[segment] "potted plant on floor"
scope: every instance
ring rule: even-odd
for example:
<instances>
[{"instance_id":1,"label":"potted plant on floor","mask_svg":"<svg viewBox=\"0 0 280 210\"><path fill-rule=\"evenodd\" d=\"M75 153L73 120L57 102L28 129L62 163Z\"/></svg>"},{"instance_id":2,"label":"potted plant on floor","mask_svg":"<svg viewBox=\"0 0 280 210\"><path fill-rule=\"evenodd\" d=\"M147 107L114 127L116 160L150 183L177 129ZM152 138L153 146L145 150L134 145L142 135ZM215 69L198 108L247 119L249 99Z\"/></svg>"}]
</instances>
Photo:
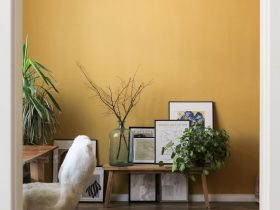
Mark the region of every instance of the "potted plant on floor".
<instances>
[{"instance_id":1,"label":"potted plant on floor","mask_svg":"<svg viewBox=\"0 0 280 210\"><path fill-rule=\"evenodd\" d=\"M59 93L53 82L51 72L44 66L38 62L28 57L28 36L23 47L22 79L22 88L23 110L23 138L24 144L47 144L49 139L54 135L58 123L57 118L55 112L55 108L60 111L62 110L59 105L55 99L53 95L54 92Z\"/></svg>"},{"instance_id":2,"label":"potted plant on floor","mask_svg":"<svg viewBox=\"0 0 280 210\"><path fill-rule=\"evenodd\" d=\"M229 145L229 136L225 130L216 130L210 127L206 128L199 124L195 124L189 128L185 129L184 133L180 138L178 143L170 142L166 146L162 148L162 154L167 151L171 151L172 165L172 172L178 171L186 175L191 167L203 167L203 173L208 176L209 172L207 167L216 170L220 169L224 164L226 158L230 156ZM161 166L164 162L159 162ZM195 177L191 176L192 180Z\"/></svg>"}]
</instances>

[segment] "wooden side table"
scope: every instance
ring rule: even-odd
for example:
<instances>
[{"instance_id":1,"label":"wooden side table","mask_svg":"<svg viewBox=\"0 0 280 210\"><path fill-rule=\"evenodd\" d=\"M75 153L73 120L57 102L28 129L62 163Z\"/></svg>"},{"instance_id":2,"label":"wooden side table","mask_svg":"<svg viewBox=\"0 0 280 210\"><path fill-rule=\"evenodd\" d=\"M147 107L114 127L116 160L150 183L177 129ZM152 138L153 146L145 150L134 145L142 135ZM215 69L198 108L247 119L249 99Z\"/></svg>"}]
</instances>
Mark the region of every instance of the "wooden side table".
<instances>
[{"instance_id":1,"label":"wooden side table","mask_svg":"<svg viewBox=\"0 0 280 210\"><path fill-rule=\"evenodd\" d=\"M31 145L24 145L23 148L23 164L28 163L30 163L31 181L39 182L37 181L43 182L44 180L44 164L49 162L47 155L52 151L58 148L58 146L46 145L39 146Z\"/></svg>"},{"instance_id":2,"label":"wooden side table","mask_svg":"<svg viewBox=\"0 0 280 210\"><path fill-rule=\"evenodd\" d=\"M166 166L160 167L159 165L155 164L139 164L131 166L123 167L110 166L109 164L105 164L103 167L104 171L108 171L107 189L106 190L105 201L104 206L107 208L109 206L111 199L113 180L113 174L118 173L127 173L125 174L134 173L162 173L171 172L171 166ZM200 175L201 177L203 191L204 195L205 203L206 208L210 209L210 206L208 196L207 182L206 177L203 173L204 168L200 168L196 167L198 168L192 168L189 172L190 175Z\"/></svg>"}]
</instances>

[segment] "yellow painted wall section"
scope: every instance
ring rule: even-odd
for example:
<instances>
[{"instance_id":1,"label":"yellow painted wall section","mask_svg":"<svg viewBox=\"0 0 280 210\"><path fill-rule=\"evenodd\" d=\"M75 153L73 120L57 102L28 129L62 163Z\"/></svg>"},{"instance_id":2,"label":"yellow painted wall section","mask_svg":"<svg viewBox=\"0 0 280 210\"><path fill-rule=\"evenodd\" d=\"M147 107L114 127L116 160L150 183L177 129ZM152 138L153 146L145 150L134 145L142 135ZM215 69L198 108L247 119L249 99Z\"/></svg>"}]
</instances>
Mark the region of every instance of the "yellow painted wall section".
<instances>
[{"instance_id":1,"label":"yellow painted wall section","mask_svg":"<svg viewBox=\"0 0 280 210\"><path fill-rule=\"evenodd\" d=\"M118 125L115 117L102 115L105 109L86 87L85 80L75 63L80 63L85 67L91 78L103 87L110 85L114 89L118 83L117 76L127 79L141 66L136 78L139 82L153 80L153 85L145 90L138 105L131 113L126 123L127 126L154 126L154 119L168 119L168 101L174 100L189 101L210 100L215 102L214 118L216 128L225 128L230 135L231 156L222 170L213 173L208 177L209 192L213 194L223 193L238 194L254 193L254 180L258 172L259 154L259 1L255 0L85 0L24 0L24 35L29 33L30 55L51 69L60 89L58 99L63 110L60 116L60 130L55 137L72 139L79 134L85 134L97 139L101 165L108 161L108 133ZM114 193L127 193L127 176L116 179ZM201 187L197 184L192 184L190 193L201 193Z\"/></svg>"}]
</instances>

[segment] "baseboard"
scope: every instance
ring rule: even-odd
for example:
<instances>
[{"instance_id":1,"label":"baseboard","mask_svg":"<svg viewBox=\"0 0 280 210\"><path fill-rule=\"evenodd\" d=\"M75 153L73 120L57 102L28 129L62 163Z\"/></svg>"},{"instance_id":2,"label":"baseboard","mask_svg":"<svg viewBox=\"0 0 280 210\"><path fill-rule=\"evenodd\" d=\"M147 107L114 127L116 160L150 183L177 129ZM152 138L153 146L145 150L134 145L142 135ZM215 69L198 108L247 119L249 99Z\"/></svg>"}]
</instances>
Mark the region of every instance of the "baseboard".
<instances>
[{"instance_id":1,"label":"baseboard","mask_svg":"<svg viewBox=\"0 0 280 210\"><path fill-rule=\"evenodd\" d=\"M209 201L212 202L256 202L255 195L253 194L209 194ZM203 202L204 200L204 196L201 194L192 194L194 195L190 195L189 200L193 202Z\"/></svg>"},{"instance_id":2,"label":"baseboard","mask_svg":"<svg viewBox=\"0 0 280 210\"><path fill-rule=\"evenodd\" d=\"M256 202L256 199L254 194L209 194L209 201L212 202ZM191 194L193 195L189 195L189 200L192 202L202 202L204 201L204 197L203 194ZM128 194L113 194L112 197L112 201L128 201Z\"/></svg>"}]
</instances>

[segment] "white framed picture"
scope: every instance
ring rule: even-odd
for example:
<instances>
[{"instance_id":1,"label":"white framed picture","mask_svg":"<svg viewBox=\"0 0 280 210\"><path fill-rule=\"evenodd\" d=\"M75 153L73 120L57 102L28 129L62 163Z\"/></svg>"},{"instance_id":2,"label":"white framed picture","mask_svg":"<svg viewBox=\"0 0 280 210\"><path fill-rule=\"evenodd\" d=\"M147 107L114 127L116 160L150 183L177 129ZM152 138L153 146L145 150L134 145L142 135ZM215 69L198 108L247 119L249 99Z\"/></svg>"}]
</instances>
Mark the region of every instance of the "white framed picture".
<instances>
[{"instance_id":1,"label":"white framed picture","mask_svg":"<svg viewBox=\"0 0 280 210\"><path fill-rule=\"evenodd\" d=\"M139 202L143 201L148 202L155 202L156 200L156 174L152 174L148 173L147 174L141 173L131 173L130 175L129 194L129 201L132 202Z\"/></svg>"},{"instance_id":2,"label":"white framed picture","mask_svg":"<svg viewBox=\"0 0 280 210\"><path fill-rule=\"evenodd\" d=\"M179 173L162 173L161 176L160 184L161 194L161 199L159 199L163 202L170 202L174 201L178 202L179 201L186 202L189 200L188 197L188 180L187 176L184 175Z\"/></svg>"},{"instance_id":3,"label":"white framed picture","mask_svg":"<svg viewBox=\"0 0 280 210\"><path fill-rule=\"evenodd\" d=\"M161 154L162 150L162 147L165 147L169 142L173 142L176 146L176 142L179 142L179 138L181 137L183 133L186 128L189 128L189 121L175 120L155 120L156 141L156 163L160 163L158 162L162 161L165 163L172 163L171 155L171 151L165 151L164 154Z\"/></svg>"},{"instance_id":4,"label":"white framed picture","mask_svg":"<svg viewBox=\"0 0 280 210\"><path fill-rule=\"evenodd\" d=\"M155 163L155 138L153 137L146 137L144 138L134 138L132 139L133 149L133 162L136 163Z\"/></svg>"},{"instance_id":5,"label":"white framed picture","mask_svg":"<svg viewBox=\"0 0 280 210\"><path fill-rule=\"evenodd\" d=\"M169 104L169 119L172 120L186 120L190 121L190 125L191 127L193 123L198 123L204 126L205 127L209 127L213 128L213 102L209 101L170 101Z\"/></svg>"},{"instance_id":6,"label":"white framed picture","mask_svg":"<svg viewBox=\"0 0 280 210\"><path fill-rule=\"evenodd\" d=\"M74 140L64 139L56 139L58 140L54 140L54 145L58 145L58 149L55 149L53 152L53 182L58 182L58 173L61 165L69 149L73 143ZM97 140L90 140L92 141L94 154L97 154Z\"/></svg>"},{"instance_id":7,"label":"white framed picture","mask_svg":"<svg viewBox=\"0 0 280 210\"><path fill-rule=\"evenodd\" d=\"M90 180L87 184L81 196L80 201L87 202L103 202L104 200L104 171L102 167L101 166L97 166Z\"/></svg>"}]
</instances>

